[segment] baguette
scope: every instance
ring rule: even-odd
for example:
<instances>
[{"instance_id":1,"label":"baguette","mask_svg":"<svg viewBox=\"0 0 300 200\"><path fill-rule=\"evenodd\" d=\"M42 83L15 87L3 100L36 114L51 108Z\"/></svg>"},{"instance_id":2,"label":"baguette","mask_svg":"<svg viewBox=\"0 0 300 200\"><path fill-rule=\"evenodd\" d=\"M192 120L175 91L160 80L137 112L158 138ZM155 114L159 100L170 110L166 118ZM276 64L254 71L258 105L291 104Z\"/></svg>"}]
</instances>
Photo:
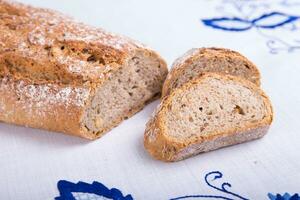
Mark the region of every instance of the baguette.
<instances>
[{"instance_id":1,"label":"baguette","mask_svg":"<svg viewBox=\"0 0 300 200\"><path fill-rule=\"evenodd\" d=\"M179 87L189 80L190 80L202 73L209 72L219 73L223 74L227 74L241 77L246 79L250 81L259 86L260 84L260 75L259 71L255 65L245 57L239 53L228 49L220 48L194 48L185 53L183 56L178 58L173 64L170 72L167 77L163 87L162 97L168 95L173 88Z\"/></svg>"},{"instance_id":2,"label":"baguette","mask_svg":"<svg viewBox=\"0 0 300 200\"><path fill-rule=\"evenodd\" d=\"M149 102L160 97L163 82L167 74L166 62L154 51L128 38L110 33L99 28L94 28L75 21L71 18L57 12L46 9L36 8L18 3L0 0L0 121L31 127L56 131L91 139L98 138L121 122L140 110Z\"/></svg>"},{"instance_id":3,"label":"baguette","mask_svg":"<svg viewBox=\"0 0 300 200\"><path fill-rule=\"evenodd\" d=\"M266 134L273 118L273 113L271 104L268 98L260 88L251 82L238 77L227 75L220 75L212 73L207 73L188 82L182 86L173 90L170 95L165 97L151 119L147 124L144 136L144 145L146 149L154 158L165 161L176 161L184 159L202 152L206 152L223 147L244 142L262 137Z\"/></svg>"}]
</instances>

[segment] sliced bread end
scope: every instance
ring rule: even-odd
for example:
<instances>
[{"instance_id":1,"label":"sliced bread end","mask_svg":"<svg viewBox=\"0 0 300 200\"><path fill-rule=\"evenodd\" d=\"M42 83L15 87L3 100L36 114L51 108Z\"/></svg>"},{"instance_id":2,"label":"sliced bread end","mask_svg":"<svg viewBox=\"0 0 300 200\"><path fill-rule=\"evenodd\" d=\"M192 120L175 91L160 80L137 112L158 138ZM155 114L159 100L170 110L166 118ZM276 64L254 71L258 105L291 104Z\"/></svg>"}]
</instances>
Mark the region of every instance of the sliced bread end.
<instances>
[{"instance_id":1,"label":"sliced bread end","mask_svg":"<svg viewBox=\"0 0 300 200\"><path fill-rule=\"evenodd\" d=\"M179 87L188 81L198 76L199 74L209 72L232 75L244 78L250 81L259 86L260 84L260 74L258 68L249 60L244 56L237 52L232 50L221 48L195 48L190 50L176 60L173 64L170 72L167 77L163 87L162 97L167 95L175 88Z\"/></svg>"},{"instance_id":2,"label":"sliced bread end","mask_svg":"<svg viewBox=\"0 0 300 200\"><path fill-rule=\"evenodd\" d=\"M254 84L246 80L236 77L228 75L220 75L211 73L207 73L185 84L181 87L174 90L170 95L163 99L153 118L148 122L144 137L144 145L148 152L154 157L160 160L169 161L177 161L200 153L243 142L259 138L266 134L273 118L273 113L271 104L268 98L262 90Z\"/></svg>"}]
</instances>

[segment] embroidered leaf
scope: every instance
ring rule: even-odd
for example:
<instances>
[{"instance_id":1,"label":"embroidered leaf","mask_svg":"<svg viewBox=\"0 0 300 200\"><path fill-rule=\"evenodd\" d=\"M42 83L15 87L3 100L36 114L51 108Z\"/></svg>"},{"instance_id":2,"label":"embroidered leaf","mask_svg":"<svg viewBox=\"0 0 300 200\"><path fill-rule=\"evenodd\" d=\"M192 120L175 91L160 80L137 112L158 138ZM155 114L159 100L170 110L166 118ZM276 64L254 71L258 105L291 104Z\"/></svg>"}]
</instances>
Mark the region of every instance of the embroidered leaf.
<instances>
[{"instance_id":1,"label":"embroidered leaf","mask_svg":"<svg viewBox=\"0 0 300 200\"><path fill-rule=\"evenodd\" d=\"M298 194L297 193L292 196L288 193L286 193L283 195L278 194L274 195L270 193L269 192L268 196L270 200L300 200L300 198Z\"/></svg>"},{"instance_id":2,"label":"embroidered leaf","mask_svg":"<svg viewBox=\"0 0 300 200\"><path fill-rule=\"evenodd\" d=\"M83 199L81 200L89 199L89 197L93 197L96 200L96 199L103 200L133 200L132 196L131 195L123 196L122 192L119 190L115 188L110 189L105 186L101 183L97 182L92 182L94 183L90 184L83 182L74 183L64 180L60 180L57 184L58 189L60 193L60 196L55 198L55 200L72 200Z\"/></svg>"},{"instance_id":3,"label":"embroidered leaf","mask_svg":"<svg viewBox=\"0 0 300 200\"><path fill-rule=\"evenodd\" d=\"M299 19L300 19L300 17L296 16L288 15L283 13L277 12L271 12L273 13L265 14L253 20L252 21L252 22L256 27L273 29L293 22Z\"/></svg>"},{"instance_id":4,"label":"embroidered leaf","mask_svg":"<svg viewBox=\"0 0 300 200\"><path fill-rule=\"evenodd\" d=\"M209 26L213 28L218 29L229 31L244 31L249 29L252 27L252 23L249 21L234 17L235 18L229 18L223 17L225 18L221 18L203 19L202 22L207 26Z\"/></svg>"}]
</instances>

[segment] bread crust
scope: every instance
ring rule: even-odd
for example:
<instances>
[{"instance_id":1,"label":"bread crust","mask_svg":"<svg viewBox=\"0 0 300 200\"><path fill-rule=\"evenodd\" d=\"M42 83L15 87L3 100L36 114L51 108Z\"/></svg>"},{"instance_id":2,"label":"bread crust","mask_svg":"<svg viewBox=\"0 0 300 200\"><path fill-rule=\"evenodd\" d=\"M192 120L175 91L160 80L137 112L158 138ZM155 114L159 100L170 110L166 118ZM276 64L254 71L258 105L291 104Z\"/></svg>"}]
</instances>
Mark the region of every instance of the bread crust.
<instances>
[{"instance_id":1,"label":"bread crust","mask_svg":"<svg viewBox=\"0 0 300 200\"><path fill-rule=\"evenodd\" d=\"M251 81L257 85L260 86L260 73L258 69L255 64L254 64L244 56L237 52L229 49L212 47L210 48L195 48L191 49L188 51L182 56L175 60L167 77L165 81L163 86L162 97L163 97L169 94L174 87L172 85L177 78L181 76L182 76L184 70L190 66L196 61L204 57L211 60L218 59L224 59L229 58L233 60L236 59L240 60L242 62L246 63L250 70L254 73L254 77ZM206 73L208 72L203 72Z\"/></svg>"},{"instance_id":2,"label":"bread crust","mask_svg":"<svg viewBox=\"0 0 300 200\"><path fill-rule=\"evenodd\" d=\"M144 145L146 149L150 154L150 155L159 160L166 161L177 161L200 153L239 143L259 138L265 135L273 119L273 109L270 101L266 94L261 89L251 82L238 77L227 75L220 75L212 73L206 73L188 82L172 91L170 95L164 97L161 103L146 126L144 137ZM254 91L256 91L264 98L264 102L268 110L268 116L255 125L250 125L242 127L219 131L205 135L192 137L184 141L180 141L168 136L166 130L164 123L164 113L167 112L167 108L174 95L181 93L195 84L199 84L204 80L210 77L218 78L220 79L233 80L238 82ZM188 148L192 148L195 147L193 151Z\"/></svg>"},{"instance_id":3,"label":"bread crust","mask_svg":"<svg viewBox=\"0 0 300 200\"><path fill-rule=\"evenodd\" d=\"M1 64L0 75L9 73L10 75L32 80L36 83L54 82L59 83L80 85L84 83L102 83L108 75L119 68L138 50L146 51L150 54L155 54L159 57L155 52L147 48L143 45L126 37L110 33L102 29L93 27L74 21L73 19L58 12L46 9L36 8L19 3L15 3L1 0L0 5L1 14L0 23L1 27L0 31L1 35L0 40Z\"/></svg>"},{"instance_id":4,"label":"bread crust","mask_svg":"<svg viewBox=\"0 0 300 200\"><path fill-rule=\"evenodd\" d=\"M166 62L155 52L147 47L129 38L111 33L99 28L95 28L75 21L71 18L55 11L40 8L36 8L19 3L1 0L0 5L0 109L0 121L37 128L61 132L90 139L94 139L102 136L89 133L81 123L84 110L88 107L91 99L95 95L95 91L116 72L138 53L156 59L165 75L167 70ZM127 117L139 111L144 106L140 106L127 113ZM125 118L121 118L114 124L116 125ZM149 102L158 97L154 96Z\"/></svg>"},{"instance_id":5,"label":"bread crust","mask_svg":"<svg viewBox=\"0 0 300 200\"><path fill-rule=\"evenodd\" d=\"M38 84L33 84L29 81L20 79L18 80L12 77L6 77L0 78L0 120L7 123L11 123L28 127L41 128L53 131L58 131L69 134L91 139L96 137L95 136L84 130L79 123L85 107L92 93L91 89L87 87L57 85L52 83Z\"/></svg>"}]
</instances>

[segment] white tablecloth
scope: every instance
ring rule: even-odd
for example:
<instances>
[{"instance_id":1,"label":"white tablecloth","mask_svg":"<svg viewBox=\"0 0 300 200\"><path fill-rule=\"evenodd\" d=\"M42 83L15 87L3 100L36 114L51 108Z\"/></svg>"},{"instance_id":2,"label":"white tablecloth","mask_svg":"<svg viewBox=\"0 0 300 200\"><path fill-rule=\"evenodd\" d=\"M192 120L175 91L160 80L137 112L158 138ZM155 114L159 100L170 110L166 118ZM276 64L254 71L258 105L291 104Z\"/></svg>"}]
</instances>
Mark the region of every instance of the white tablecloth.
<instances>
[{"instance_id":1,"label":"white tablecloth","mask_svg":"<svg viewBox=\"0 0 300 200\"><path fill-rule=\"evenodd\" d=\"M219 187L224 182L229 182L232 186L229 190L242 197L252 199L268 199L268 193L294 194L300 191L300 120L300 77L300 1L284 0L249 1L217 0L153 0L149 1L133 0L84 0L21 0L25 3L56 9L68 14L83 22L131 37L146 44L159 52L167 61L169 65L179 56L192 47L212 46L229 48L239 51L260 67L262 78L262 87L271 98L275 112L275 120L268 134L259 140L210 152L177 163L166 163L152 159L143 148L143 135L146 123L159 101L150 104L143 110L111 131L102 138L92 142L61 134L0 123L0 200L32 200L53 199L60 196L57 186L58 180L65 180L75 183L82 181L86 183L100 182L109 188L116 187L125 195L129 194L135 199L168 199L188 195L205 195L224 196L234 199L240 198L209 186L204 179L206 174L213 171L219 171L223 177L210 182ZM202 19L207 19L207 26L203 23Z\"/></svg>"}]
</instances>

